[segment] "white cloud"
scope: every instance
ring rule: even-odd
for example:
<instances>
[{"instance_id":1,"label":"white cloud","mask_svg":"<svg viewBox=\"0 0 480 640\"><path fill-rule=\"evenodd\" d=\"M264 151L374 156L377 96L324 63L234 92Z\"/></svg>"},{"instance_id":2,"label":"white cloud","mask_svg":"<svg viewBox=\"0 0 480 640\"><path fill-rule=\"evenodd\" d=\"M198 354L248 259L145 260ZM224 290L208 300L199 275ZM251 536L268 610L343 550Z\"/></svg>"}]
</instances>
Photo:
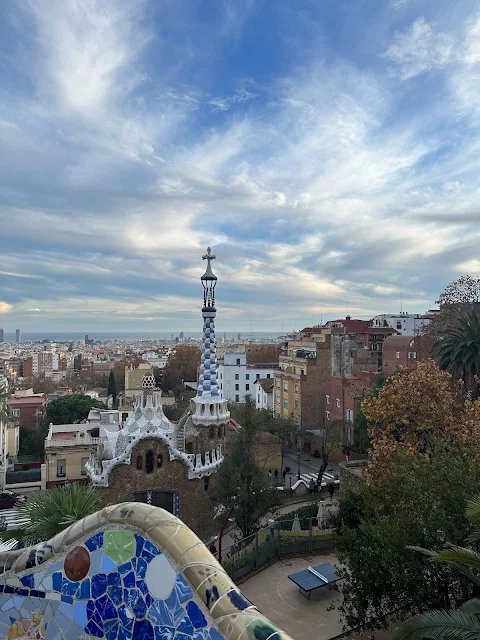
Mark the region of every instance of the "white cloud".
<instances>
[{"instance_id":1,"label":"white cloud","mask_svg":"<svg viewBox=\"0 0 480 640\"><path fill-rule=\"evenodd\" d=\"M249 101L257 97L256 94L253 93L244 89L235 91L232 95L225 97L216 97L206 102L220 111L226 111L230 110L233 105L237 104L241 104Z\"/></svg>"},{"instance_id":2,"label":"white cloud","mask_svg":"<svg viewBox=\"0 0 480 640\"><path fill-rule=\"evenodd\" d=\"M442 68L456 59L456 44L455 39L452 35L438 30L436 23L429 23L422 16L414 22L408 32L404 34L397 32L394 37L394 41L382 56L397 66L400 77L405 80L430 70Z\"/></svg>"},{"instance_id":3,"label":"white cloud","mask_svg":"<svg viewBox=\"0 0 480 640\"><path fill-rule=\"evenodd\" d=\"M0 301L0 313L3 314L9 313L12 309L14 307L10 304L2 301Z\"/></svg>"}]
</instances>

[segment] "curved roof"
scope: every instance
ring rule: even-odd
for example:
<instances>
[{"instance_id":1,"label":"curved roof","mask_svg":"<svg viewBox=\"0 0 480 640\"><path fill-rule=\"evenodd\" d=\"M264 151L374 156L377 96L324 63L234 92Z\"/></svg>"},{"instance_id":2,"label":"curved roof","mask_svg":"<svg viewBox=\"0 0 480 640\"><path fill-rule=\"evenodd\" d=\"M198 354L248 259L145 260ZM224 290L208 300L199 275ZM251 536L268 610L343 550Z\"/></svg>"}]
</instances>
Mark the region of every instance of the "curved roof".
<instances>
[{"instance_id":1,"label":"curved roof","mask_svg":"<svg viewBox=\"0 0 480 640\"><path fill-rule=\"evenodd\" d=\"M386 347L400 347L407 348L416 338L413 336L391 335L385 340L383 344L383 350Z\"/></svg>"}]
</instances>

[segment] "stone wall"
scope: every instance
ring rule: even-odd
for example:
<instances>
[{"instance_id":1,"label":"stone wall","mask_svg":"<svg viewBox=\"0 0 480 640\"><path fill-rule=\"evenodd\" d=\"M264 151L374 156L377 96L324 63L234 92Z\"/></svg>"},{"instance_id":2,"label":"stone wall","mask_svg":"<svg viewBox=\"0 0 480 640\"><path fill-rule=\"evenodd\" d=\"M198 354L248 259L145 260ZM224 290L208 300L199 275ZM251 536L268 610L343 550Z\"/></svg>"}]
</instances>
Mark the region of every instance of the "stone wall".
<instances>
[{"instance_id":1,"label":"stone wall","mask_svg":"<svg viewBox=\"0 0 480 640\"><path fill-rule=\"evenodd\" d=\"M360 487L364 481L363 475L368 465L368 460L364 459L340 463L340 486L341 492L351 488Z\"/></svg>"},{"instance_id":2,"label":"stone wall","mask_svg":"<svg viewBox=\"0 0 480 640\"><path fill-rule=\"evenodd\" d=\"M208 540L212 534L217 533L221 525L220 520L213 520L213 505L210 499L208 490L213 478L188 479L188 471L183 462L176 460L170 461L167 447L159 439L148 439L142 441L135 446L132 452L131 465L121 464L117 466L110 472L109 481L109 487L101 489L104 503L108 504L116 501L119 497L145 491L173 491L178 492L180 500L180 518L203 540ZM145 466L145 457L148 450L152 450L155 463L153 473L146 473ZM137 456L143 460L142 470L137 470ZM158 455L162 455L162 465L159 469L156 463Z\"/></svg>"}]
</instances>

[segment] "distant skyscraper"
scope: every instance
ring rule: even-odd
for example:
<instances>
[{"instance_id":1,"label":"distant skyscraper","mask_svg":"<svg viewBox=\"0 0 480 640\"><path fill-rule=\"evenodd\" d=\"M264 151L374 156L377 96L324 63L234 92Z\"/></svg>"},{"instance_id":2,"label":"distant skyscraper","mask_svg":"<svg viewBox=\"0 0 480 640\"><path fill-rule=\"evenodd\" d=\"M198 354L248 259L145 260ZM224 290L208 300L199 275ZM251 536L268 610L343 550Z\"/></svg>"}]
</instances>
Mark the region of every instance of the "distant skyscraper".
<instances>
[{"instance_id":1,"label":"distant skyscraper","mask_svg":"<svg viewBox=\"0 0 480 640\"><path fill-rule=\"evenodd\" d=\"M16 341L17 343L21 342L21 331L20 329L16 329Z\"/></svg>"},{"instance_id":2,"label":"distant skyscraper","mask_svg":"<svg viewBox=\"0 0 480 640\"><path fill-rule=\"evenodd\" d=\"M88 334L85 334L85 344L88 344L89 342L89 338Z\"/></svg>"},{"instance_id":3,"label":"distant skyscraper","mask_svg":"<svg viewBox=\"0 0 480 640\"><path fill-rule=\"evenodd\" d=\"M239 342L241 339L241 335L242 334L238 333L238 337L237 338Z\"/></svg>"},{"instance_id":4,"label":"distant skyscraper","mask_svg":"<svg viewBox=\"0 0 480 640\"><path fill-rule=\"evenodd\" d=\"M4 329L2 328L0 328L0 343L4 341Z\"/></svg>"},{"instance_id":5,"label":"distant skyscraper","mask_svg":"<svg viewBox=\"0 0 480 640\"><path fill-rule=\"evenodd\" d=\"M180 332L179 336L180 340L183 340L184 338L184 332L182 332L184 331Z\"/></svg>"}]
</instances>

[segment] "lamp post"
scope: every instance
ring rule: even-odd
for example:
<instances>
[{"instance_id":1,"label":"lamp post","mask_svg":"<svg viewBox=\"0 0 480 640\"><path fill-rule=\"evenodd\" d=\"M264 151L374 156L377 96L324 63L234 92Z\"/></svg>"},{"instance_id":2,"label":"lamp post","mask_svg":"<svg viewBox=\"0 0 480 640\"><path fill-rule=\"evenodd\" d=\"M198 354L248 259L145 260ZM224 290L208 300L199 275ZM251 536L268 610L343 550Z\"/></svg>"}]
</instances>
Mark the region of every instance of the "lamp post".
<instances>
[{"instance_id":1,"label":"lamp post","mask_svg":"<svg viewBox=\"0 0 480 640\"><path fill-rule=\"evenodd\" d=\"M299 480L301 479L300 468L300 449L298 449L297 454L297 479Z\"/></svg>"}]
</instances>

